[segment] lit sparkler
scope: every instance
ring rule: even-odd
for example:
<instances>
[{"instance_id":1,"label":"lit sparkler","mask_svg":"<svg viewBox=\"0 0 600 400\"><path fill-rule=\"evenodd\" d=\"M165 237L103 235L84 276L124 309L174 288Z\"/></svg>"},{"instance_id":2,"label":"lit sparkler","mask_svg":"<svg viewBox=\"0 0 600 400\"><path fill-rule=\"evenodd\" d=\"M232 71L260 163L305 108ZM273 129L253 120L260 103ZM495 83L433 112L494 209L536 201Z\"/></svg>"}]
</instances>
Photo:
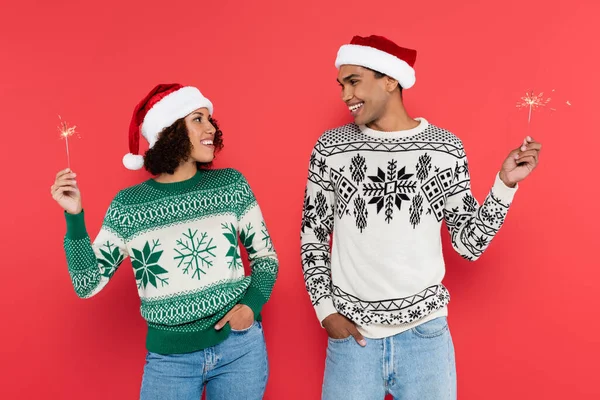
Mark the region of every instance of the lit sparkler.
<instances>
[{"instance_id":1,"label":"lit sparkler","mask_svg":"<svg viewBox=\"0 0 600 400\"><path fill-rule=\"evenodd\" d=\"M58 130L60 134L60 137L65 139L66 147L66 152L67 156L68 166L70 169L70 155L69 151L68 138L76 133L76 126L69 126L67 122L62 120L61 116L59 114L60 124L58 127Z\"/></svg>"},{"instance_id":2,"label":"lit sparkler","mask_svg":"<svg viewBox=\"0 0 600 400\"><path fill-rule=\"evenodd\" d=\"M524 108L528 108L528 126L531 121L532 111L545 106L550 102L551 98L544 98L543 91L536 95L533 91L529 91L517 102L516 107L520 109Z\"/></svg>"}]
</instances>

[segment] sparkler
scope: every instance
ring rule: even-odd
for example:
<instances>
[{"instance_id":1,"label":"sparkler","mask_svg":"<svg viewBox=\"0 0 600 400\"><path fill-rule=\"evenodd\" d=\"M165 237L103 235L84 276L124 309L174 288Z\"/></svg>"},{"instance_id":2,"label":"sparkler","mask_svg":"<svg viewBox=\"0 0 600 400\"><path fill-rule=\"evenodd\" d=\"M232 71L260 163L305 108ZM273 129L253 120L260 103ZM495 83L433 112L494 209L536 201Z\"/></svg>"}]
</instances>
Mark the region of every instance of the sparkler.
<instances>
[{"instance_id":1,"label":"sparkler","mask_svg":"<svg viewBox=\"0 0 600 400\"><path fill-rule=\"evenodd\" d=\"M69 126L67 122L63 121L60 115L59 114L60 124L58 127L58 129L61 138L65 139L66 147L66 151L68 166L69 169L70 167L70 155L69 151L68 138L76 133L76 126Z\"/></svg>"},{"instance_id":2,"label":"sparkler","mask_svg":"<svg viewBox=\"0 0 600 400\"><path fill-rule=\"evenodd\" d=\"M533 91L529 91L517 102L516 107L520 109L524 108L528 108L528 126L531 124L532 111L536 110L541 107L543 107L550 102L551 98L544 98L543 91L536 95Z\"/></svg>"}]
</instances>

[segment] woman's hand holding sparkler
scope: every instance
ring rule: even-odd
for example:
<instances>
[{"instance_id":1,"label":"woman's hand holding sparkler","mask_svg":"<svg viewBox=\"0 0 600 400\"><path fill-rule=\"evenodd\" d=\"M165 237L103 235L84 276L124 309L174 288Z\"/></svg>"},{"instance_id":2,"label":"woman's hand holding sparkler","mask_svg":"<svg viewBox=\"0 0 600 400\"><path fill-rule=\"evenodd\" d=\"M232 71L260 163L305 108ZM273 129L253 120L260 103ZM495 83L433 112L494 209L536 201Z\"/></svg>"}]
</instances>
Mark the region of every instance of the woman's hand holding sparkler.
<instances>
[{"instance_id":1,"label":"woman's hand holding sparkler","mask_svg":"<svg viewBox=\"0 0 600 400\"><path fill-rule=\"evenodd\" d=\"M81 194L77 185L76 174L68 168L57 173L54 184L51 187L51 193L54 200L67 212L71 214L79 214L82 210Z\"/></svg>"}]
</instances>

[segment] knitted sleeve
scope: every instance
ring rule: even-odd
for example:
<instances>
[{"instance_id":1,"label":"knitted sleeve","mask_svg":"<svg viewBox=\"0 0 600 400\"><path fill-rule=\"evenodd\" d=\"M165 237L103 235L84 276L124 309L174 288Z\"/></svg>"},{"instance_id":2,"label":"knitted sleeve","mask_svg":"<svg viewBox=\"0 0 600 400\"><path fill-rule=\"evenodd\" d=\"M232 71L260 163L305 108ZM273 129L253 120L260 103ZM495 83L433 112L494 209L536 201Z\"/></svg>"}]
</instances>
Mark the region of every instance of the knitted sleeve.
<instances>
[{"instance_id":1,"label":"knitted sleeve","mask_svg":"<svg viewBox=\"0 0 600 400\"><path fill-rule=\"evenodd\" d=\"M251 273L251 282L244 296L239 303L249 306L257 317L265 303L269 300L278 274L278 259L270 235L268 231L259 206L249 185L243 175L239 174L237 189L241 202L238 214L238 230L239 240L247 252Z\"/></svg>"},{"instance_id":2,"label":"knitted sleeve","mask_svg":"<svg viewBox=\"0 0 600 400\"><path fill-rule=\"evenodd\" d=\"M310 158L307 185L305 191L301 229L301 258L305 285L320 322L330 315L337 312L332 301L330 252L330 238L333 232L334 218L334 191L330 178L329 167L327 163L327 157L319 151L321 146L320 141L315 145Z\"/></svg>"},{"instance_id":3,"label":"knitted sleeve","mask_svg":"<svg viewBox=\"0 0 600 400\"><path fill-rule=\"evenodd\" d=\"M104 288L128 254L123 238L108 221L110 213L117 205L114 200L107 212L101 229L93 243L91 242L86 229L83 212L73 215L66 213L67 232L64 241L64 245L70 277L77 296L84 298L92 297Z\"/></svg>"},{"instance_id":4,"label":"knitted sleeve","mask_svg":"<svg viewBox=\"0 0 600 400\"><path fill-rule=\"evenodd\" d=\"M444 209L444 218L451 237L452 247L464 258L473 262L482 255L503 224L517 188L509 188L502 181L497 173L492 189L481 206L472 194L470 176L466 155L457 162L452 185Z\"/></svg>"}]
</instances>

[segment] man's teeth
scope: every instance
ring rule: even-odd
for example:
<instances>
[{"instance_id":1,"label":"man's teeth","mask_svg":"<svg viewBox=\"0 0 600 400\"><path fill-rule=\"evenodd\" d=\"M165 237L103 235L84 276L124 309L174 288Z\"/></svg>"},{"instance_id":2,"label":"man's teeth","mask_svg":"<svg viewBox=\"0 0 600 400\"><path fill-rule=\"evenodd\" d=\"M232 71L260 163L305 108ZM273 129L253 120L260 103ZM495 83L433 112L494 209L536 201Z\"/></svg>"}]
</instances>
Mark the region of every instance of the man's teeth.
<instances>
[{"instance_id":1,"label":"man's teeth","mask_svg":"<svg viewBox=\"0 0 600 400\"><path fill-rule=\"evenodd\" d=\"M206 145L213 145L213 141L211 140L204 140L200 142L201 144Z\"/></svg>"},{"instance_id":2,"label":"man's teeth","mask_svg":"<svg viewBox=\"0 0 600 400\"><path fill-rule=\"evenodd\" d=\"M350 111L355 111L359 109L359 108L363 106L364 103L359 103L348 107Z\"/></svg>"}]
</instances>

